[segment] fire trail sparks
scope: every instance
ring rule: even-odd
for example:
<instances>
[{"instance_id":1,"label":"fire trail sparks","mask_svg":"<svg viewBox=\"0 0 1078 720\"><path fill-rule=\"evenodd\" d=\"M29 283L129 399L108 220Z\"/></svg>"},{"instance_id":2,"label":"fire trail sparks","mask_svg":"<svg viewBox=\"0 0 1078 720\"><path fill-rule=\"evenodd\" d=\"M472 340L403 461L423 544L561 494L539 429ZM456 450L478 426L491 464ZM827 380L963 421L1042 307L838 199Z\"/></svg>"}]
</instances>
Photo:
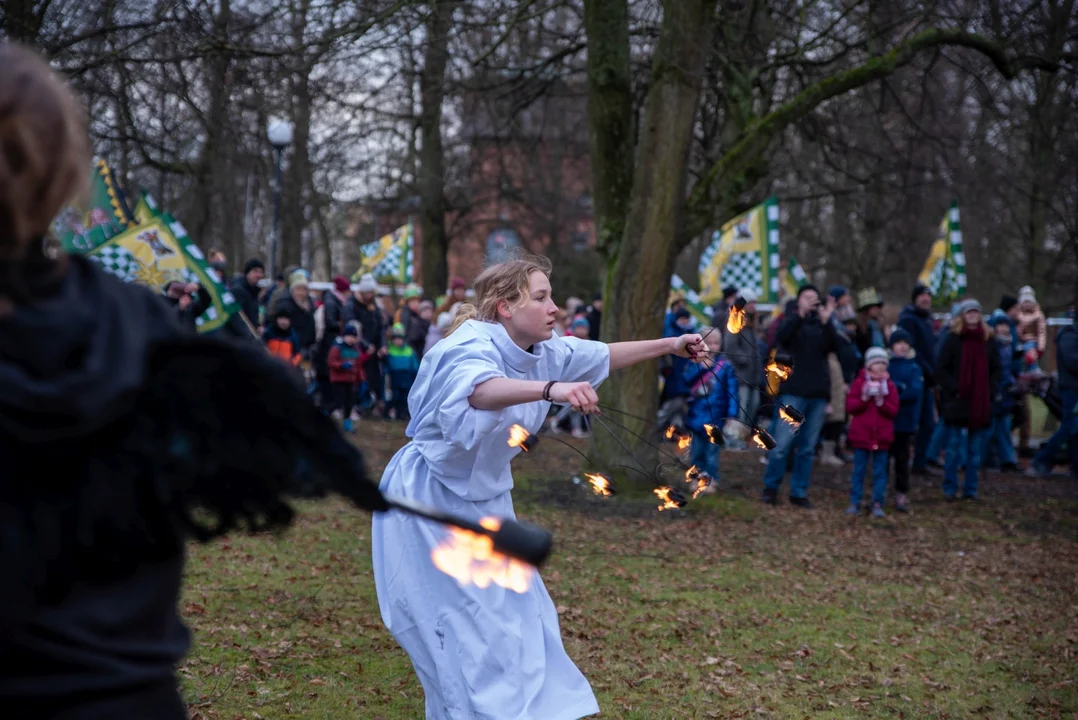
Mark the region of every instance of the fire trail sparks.
<instances>
[{"instance_id":1,"label":"fire trail sparks","mask_svg":"<svg viewBox=\"0 0 1078 720\"><path fill-rule=\"evenodd\" d=\"M462 585L473 584L480 588L486 588L494 584L519 593L527 592L535 572L532 566L507 556L494 550L494 542L490 537L455 527L449 527L449 537L431 552L431 560L439 570L455 579ZM480 525L494 533L501 528L501 523L497 518L487 517L480 520Z\"/></svg>"},{"instance_id":2,"label":"fire trail sparks","mask_svg":"<svg viewBox=\"0 0 1078 720\"><path fill-rule=\"evenodd\" d=\"M616 494L613 484L610 479L601 474L584 473L590 483L594 492L599 495L606 497Z\"/></svg>"},{"instance_id":3,"label":"fire trail sparks","mask_svg":"<svg viewBox=\"0 0 1078 720\"><path fill-rule=\"evenodd\" d=\"M781 382L789 379L791 372L791 368L788 366L778 364L775 360L771 360L765 368L767 372L777 377Z\"/></svg>"},{"instance_id":4,"label":"fire trail sparks","mask_svg":"<svg viewBox=\"0 0 1078 720\"><path fill-rule=\"evenodd\" d=\"M804 414L796 408L790 405L779 405L779 417L796 429L800 427L804 420Z\"/></svg>"},{"instance_id":5,"label":"fire trail sparks","mask_svg":"<svg viewBox=\"0 0 1078 720\"><path fill-rule=\"evenodd\" d=\"M666 439L675 442L679 451L685 451L691 446L692 438L691 433L684 433L678 430L675 426L671 425L666 430L665 435Z\"/></svg>"},{"instance_id":6,"label":"fire trail sparks","mask_svg":"<svg viewBox=\"0 0 1078 720\"><path fill-rule=\"evenodd\" d=\"M657 506L659 511L684 507L687 502L686 497L678 491L668 486L656 488L653 491L659 499L663 501L662 505Z\"/></svg>"},{"instance_id":7,"label":"fire trail sparks","mask_svg":"<svg viewBox=\"0 0 1078 720\"><path fill-rule=\"evenodd\" d=\"M519 447L526 452L534 448L538 441L538 436L530 434L527 430L518 424L514 424L509 429L510 436L508 442L509 447Z\"/></svg>"}]
</instances>

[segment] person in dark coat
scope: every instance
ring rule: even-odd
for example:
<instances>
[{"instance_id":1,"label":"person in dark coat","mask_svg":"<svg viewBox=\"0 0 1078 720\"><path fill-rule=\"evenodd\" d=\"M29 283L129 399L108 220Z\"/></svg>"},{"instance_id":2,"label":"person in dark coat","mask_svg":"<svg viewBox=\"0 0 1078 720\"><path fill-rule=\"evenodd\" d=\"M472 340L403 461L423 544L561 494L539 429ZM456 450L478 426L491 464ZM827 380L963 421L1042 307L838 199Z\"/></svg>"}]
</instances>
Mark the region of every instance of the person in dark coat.
<instances>
[{"instance_id":1,"label":"person in dark coat","mask_svg":"<svg viewBox=\"0 0 1078 720\"><path fill-rule=\"evenodd\" d=\"M980 304L972 298L958 303L957 311L939 351L935 376L940 392L940 414L949 434L943 488L946 500L956 500L958 491L958 470L960 463L965 462L965 481L961 489L963 500L978 500L978 476L983 448L992 423L992 399L1000 378L1000 358L993 332L984 321Z\"/></svg>"},{"instance_id":2,"label":"person in dark coat","mask_svg":"<svg viewBox=\"0 0 1078 720\"><path fill-rule=\"evenodd\" d=\"M187 333L161 297L135 284L124 284L85 257L46 254L41 240L60 211L85 194L90 164L89 144L80 105L41 57L11 42L0 45L0 103L6 123L0 123L0 464L0 568L0 700L6 717L76 720L128 719L185 720L188 715L175 671L191 641L179 613L185 549L190 540L207 541L242 527L252 532L284 528L295 515L287 497L337 491L364 508L384 510L387 504L366 473L361 455L312 407L285 367L254 343L236 344Z\"/></svg>"},{"instance_id":3,"label":"person in dark coat","mask_svg":"<svg viewBox=\"0 0 1078 720\"><path fill-rule=\"evenodd\" d=\"M363 366L365 381L371 398L364 398L365 402L361 403L360 409L364 410L372 403L376 412L381 413L385 399L385 385L382 364L387 352L386 326L383 313L377 302L376 293L378 288L374 275L364 274L360 279L350 303L350 317L360 323L363 341L373 350Z\"/></svg>"},{"instance_id":4,"label":"person in dark coat","mask_svg":"<svg viewBox=\"0 0 1078 720\"><path fill-rule=\"evenodd\" d=\"M322 336L318 339L312 361L324 406L329 404L329 399L332 394L330 385L330 370L328 364L328 355L337 338L341 336L347 324L351 320L350 285L346 277L338 276L333 279L333 289L323 293L321 310L322 326Z\"/></svg>"},{"instance_id":5,"label":"person in dark coat","mask_svg":"<svg viewBox=\"0 0 1078 720\"><path fill-rule=\"evenodd\" d=\"M917 360L917 355L912 346L912 336L900 326L889 336L892 354L888 369L891 379L895 384L899 394L900 408L894 420L894 441L891 446L891 455L894 459L894 471L896 495L896 509L901 512L908 512L908 495L910 487L910 470L909 459L911 440L916 436L924 393L924 383L921 367Z\"/></svg>"},{"instance_id":6,"label":"person in dark coat","mask_svg":"<svg viewBox=\"0 0 1078 720\"><path fill-rule=\"evenodd\" d=\"M177 281L169 281L164 288L164 298L174 309L177 318L181 326L192 332L197 331L197 320L212 304L212 299L208 292L196 283L185 283Z\"/></svg>"},{"instance_id":7,"label":"person in dark coat","mask_svg":"<svg viewBox=\"0 0 1078 720\"><path fill-rule=\"evenodd\" d=\"M1057 387L1060 395L1063 417L1060 427L1052 437L1043 444L1035 457L1029 470L1030 474L1042 476L1049 474L1056 458L1063 444L1067 444L1070 460L1070 473L1073 478L1078 478L1078 329L1072 324L1061 329L1056 337L1056 347L1058 376Z\"/></svg>"},{"instance_id":8,"label":"person in dark coat","mask_svg":"<svg viewBox=\"0 0 1078 720\"><path fill-rule=\"evenodd\" d=\"M932 304L934 299L929 288L922 284L917 284L912 291L911 304L906 306L899 315L898 326L909 334L911 346L923 377L923 396L920 406L911 472L920 475L928 475L928 449L937 421L933 390L937 351L937 338L933 328Z\"/></svg>"},{"instance_id":9,"label":"person in dark coat","mask_svg":"<svg viewBox=\"0 0 1078 720\"><path fill-rule=\"evenodd\" d=\"M791 355L794 362L792 375L781 384L777 400L780 405L791 405L806 417L797 431L784 421L777 421L775 428L776 447L769 452L762 501L774 505L786 471L787 458L792 449L794 453L793 468L790 485L790 502L798 507L811 508L812 504L807 497L816 445L827 414L827 406L830 401L830 370L828 355L839 351L839 339L830 320L835 306L834 299L828 296L827 304L821 307L819 291L811 284L799 288L796 300L796 312L784 318L776 336L777 348Z\"/></svg>"},{"instance_id":10,"label":"person in dark coat","mask_svg":"<svg viewBox=\"0 0 1078 720\"><path fill-rule=\"evenodd\" d=\"M603 301L601 293L596 293L591 304L588 309L587 317L589 324L589 340L598 341L600 337L600 329Z\"/></svg>"},{"instance_id":11,"label":"person in dark coat","mask_svg":"<svg viewBox=\"0 0 1078 720\"><path fill-rule=\"evenodd\" d=\"M758 340L755 326L757 305L755 291L747 288L740 291L739 295L746 300L744 311L745 324L738 333L731 333L725 324L719 329L724 354L733 367L739 382L739 413L737 418L746 426L753 426L760 403L760 388L764 382L764 361L758 350ZM731 444L740 447L739 441L733 441Z\"/></svg>"},{"instance_id":12,"label":"person in dark coat","mask_svg":"<svg viewBox=\"0 0 1078 720\"><path fill-rule=\"evenodd\" d=\"M246 261L243 274L235 276L229 285L229 289L239 305L242 312L252 327L256 329L260 327L259 298L260 289L259 282L264 278L265 270L263 262L257 258L251 258Z\"/></svg>"},{"instance_id":13,"label":"person in dark coat","mask_svg":"<svg viewBox=\"0 0 1078 720\"><path fill-rule=\"evenodd\" d=\"M304 359L309 359L317 341L314 313L309 294L307 277L302 270L296 270L289 276L289 289L287 294L281 296L273 301L272 312L283 311L287 313L291 321L291 326L299 339L301 353Z\"/></svg>"}]
</instances>

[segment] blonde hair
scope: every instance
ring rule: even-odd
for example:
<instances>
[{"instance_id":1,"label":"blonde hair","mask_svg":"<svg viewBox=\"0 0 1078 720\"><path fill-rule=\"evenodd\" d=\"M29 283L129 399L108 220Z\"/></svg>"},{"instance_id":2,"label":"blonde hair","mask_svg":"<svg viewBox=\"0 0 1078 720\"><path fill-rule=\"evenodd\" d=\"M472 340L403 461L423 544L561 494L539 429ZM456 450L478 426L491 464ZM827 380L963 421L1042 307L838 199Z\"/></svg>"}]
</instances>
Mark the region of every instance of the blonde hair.
<instances>
[{"instance_id":1,"label":"blonde hair","mask_svg":"<svg viewBox=\"0 0 1078 720\"><path fill-rule=\"evenodd\" d=\"M497 321L497 308L500 301L505 301L512 307L523 305L529 298L530 275L535 272L540 272L549 278L552 268L550 261L545 257L519 252L506 261L488 267L476 279L473 286L475 294L474 303L465 303L460 306L452 324L445 333L447 337L468 320L477 319L492 322Z\"/></svg>"},{"instance_id":2,"label":"blonde hair","mask_svg":"<svg viewBox=\"0 0 1078 720\"><path fill-rule=\"evenodd\" d=\"M954 334L961 334L965 326L964 317L964 313L956 316L950 321L950 332ZM994 332L986 322L982 313L980 324L986 339L994 336Z\"/></svg>"}]
</instances>

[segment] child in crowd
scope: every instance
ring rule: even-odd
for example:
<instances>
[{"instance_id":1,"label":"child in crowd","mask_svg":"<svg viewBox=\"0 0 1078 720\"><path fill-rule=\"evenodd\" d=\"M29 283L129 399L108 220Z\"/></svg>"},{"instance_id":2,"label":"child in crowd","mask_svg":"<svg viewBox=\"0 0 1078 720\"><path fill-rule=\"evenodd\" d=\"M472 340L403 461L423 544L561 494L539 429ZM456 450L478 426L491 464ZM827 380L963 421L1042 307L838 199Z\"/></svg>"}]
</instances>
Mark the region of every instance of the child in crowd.
<instances>
[{"instance_id":1,"label":"child in crowd","mask_svg":"<svg viewBox=\"0 0 1078 720\"><path fill-rule=\"evenodd\" d=\"M405 327L399 323L392 325L390 333L391 344L389 348L385 359L386 369L390 379L390 385L392 393L392 401L386 411L387 418L391 408L397 420L406 420L410 417L407 402L408 394L417 376L420 362L413 348L405 343Z\"/></svg>"},{"instance_id":2,"label":"child in crowd","mask_svg":"<svg viewBox=\"0 0 1078 720\"><path fill-rule=\"evenodd\" d=\"M301 361L301 356L298 336L291 326L291 318L286 309L280 308L272 313L271 321L263 333L263 342L272 356L279 358L287 364L298 368Z\"/></svg>"},{"instance_id":3,"label":"child in crowd","mask_svg":"<svg viewBox=\"0 0 1078 720\"><path fill-rule=\"evenodd\" d=\"M1044 314L1038 305L1033 288L1029 286L1023 286L1019 292L1019 310L1016 320L1016 324L1018 335L1019 350L1024 353L1023 372L1039 370L1039 360L1045 351L1047 342L1047 322Z\"/></svg>"},{"instance_id":4,"label":"child in crowd","mask_svg":"<svg viewBox=\"0 0 1078 720\"><path fill-rule=\"evenodd\" d=\"M897 512L909 513L908 501L910 469L910 445L917 433L923 395L924 379L913 348L911 335L904 328L895 328L890 337L892 357L887 370L899 394L900 408L894 420L894 438L890 451L894 461L894 468L896 499L895 503Z\"/></svg>"},{"instance_id":5,"label":"child in crowd","mask_svg":"<svg viewBox=\"0 0 1078 720\"><path fill-rule=\"evenodd\" d=\"M570 405L562 407L556 415L549 421L548 426L553 433L557 434L560 430L560 424L569 417L572 435L577 438L588 438L588 433L585 427L584 416ZM590 333L590 322L585 318L581 317L573 321L570 327L570 336L585 340L589 339Z\"/></svg>"},{"instance_id":6,"label":"child in crowd","mask_svg":"<svg viewBox=\"0 0 1078 720\"><path fill-rule=\"evenodd\" d=\"M886 517L883 509L886 493L889 450L894 440L894 420L900 410L900 400L897 388L888 373L888 353L883 348L869 347L865 354L865 367L851 385L847 398L847 410L851 417L848 435L850 444L854 449L854 467L851 479L850 504L847 515L859 515L867 465L871 462L873 478L873 503L871 513L876 518Z\"/></svg>"},{"instance_id":7,"label":"child in crowd","mask_svg":"<svg viewBox=\"0 0 1078 720\"><path fill-rule=\"evenodd\" d=\"M984 454L986 468L999 466L1004 472L1013 472L1017 470L1017 456L1012 437L1012 418L1016 403L1014 393L1017 383L1012 360L1014 352L1013 338L1007 317L1002 311L997 311L988 319L988 324L993 330L1000 357L1001 366L999 387L993 392L992 415L992 424Z\"/></svg>"},{"instance_id":8,"label":"child in crowd","mask_svg":"<svg viewBox=\"0 0 1078 720\"><path fill-rule=\"evenodd\" d=\"M346 324L341 334L335 341L329 352L327 362L329 368L331 395L331 406L335 415L338 411L343 419L343 427L346 432L351 432L353 428L351 417L357 389L363 378L362 366L370 357L370 351L360 343L361 332L357 322L351 321Z\"/></svg>"},{"instance_id":9,"label":"child in crowd","mask_svg":"<svg viewBox=\"0 0 1078 720\"><path fill-rule=\"evenodd\" d=\"M714 365L708 367L703 364L690 362L683 370L683 378L689 390L688 410L685 424L692 433L691 464L713 478L708 490L713 493L719 482L719 445L726 434L734 435L733 428L739 413L739 392L738 381L732 365L719 355ZM717 352L721 350L721 333L711 333L707 340L709 347ZM728 424L730 432L725 433ZM707 426L711 426L710 434Z\"/></svg>"}]
</instances>

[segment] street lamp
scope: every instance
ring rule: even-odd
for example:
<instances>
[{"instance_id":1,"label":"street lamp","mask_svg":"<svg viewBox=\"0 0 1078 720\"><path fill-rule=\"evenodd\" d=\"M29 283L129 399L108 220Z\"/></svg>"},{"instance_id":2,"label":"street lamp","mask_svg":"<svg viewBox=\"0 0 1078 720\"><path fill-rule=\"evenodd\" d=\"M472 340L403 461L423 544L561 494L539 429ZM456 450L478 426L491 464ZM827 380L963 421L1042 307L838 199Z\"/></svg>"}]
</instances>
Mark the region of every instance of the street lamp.
<instances>
[{"instance_id":1,"label":"street lamp","mask_svg":"<svg viewBox=\"0 0 1078 720\"><path fill-rule=\"evenodd\" d=\"M268 123L267 134L270 144L274 147L275 163L274 218L269 261L271 283L276 276L280 218L280 201L282 181L282 160L283 154L293 139L293 125L286 120L271 118Z\"/></svg>"}]
</instances>

